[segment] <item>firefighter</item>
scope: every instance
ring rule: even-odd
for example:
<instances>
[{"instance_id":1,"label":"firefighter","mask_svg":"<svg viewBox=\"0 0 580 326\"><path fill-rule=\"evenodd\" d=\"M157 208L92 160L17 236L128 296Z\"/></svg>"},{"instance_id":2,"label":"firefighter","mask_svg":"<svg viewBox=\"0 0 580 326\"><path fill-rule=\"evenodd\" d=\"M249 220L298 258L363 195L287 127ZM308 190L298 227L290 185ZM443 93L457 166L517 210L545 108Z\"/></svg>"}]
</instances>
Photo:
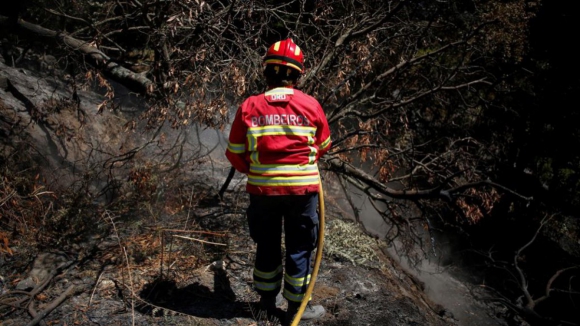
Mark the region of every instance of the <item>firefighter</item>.
<instances>
[{"instance_id":1,"label":"firefighter","mask_svg":"<svg viewBox=\"0 0 580 326\"><path fill-rule=\"evenodd\" d=\"M317 161L331 146L330 131L324 111L317 100L294 87L304 70L304 55L291 38L277 42L270 46L264 58L264 76L268 86L264 93L247 98L238 109L231 128L226 156L236 170L247 175L246 190L251 198L247 212L247 220L251 237L257 245L253 274L254 286L260 297L260 307L272 315L282 300L278 295L283 286L282 296L289 302L285 318L286 323L290 323L297 312L304 297L312 272L312 253L317 244L319 228L317 208L320 178ZM322 306L309 304L301 316L303 320L321 318L326 312ZM282 266L281 231L284 230L285 256Z\"/></svg>"}]
</instances>

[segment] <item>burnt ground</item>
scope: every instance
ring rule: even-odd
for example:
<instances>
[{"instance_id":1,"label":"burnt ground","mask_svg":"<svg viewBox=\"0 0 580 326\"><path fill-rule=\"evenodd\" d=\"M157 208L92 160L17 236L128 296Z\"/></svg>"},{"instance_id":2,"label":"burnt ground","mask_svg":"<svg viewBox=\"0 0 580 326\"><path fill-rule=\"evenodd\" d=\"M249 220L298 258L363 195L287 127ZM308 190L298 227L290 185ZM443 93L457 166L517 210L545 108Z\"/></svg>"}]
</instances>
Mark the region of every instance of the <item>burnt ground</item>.
<instances>
[{"instance_id":1,"label":"burnt ground","mask_svg":"<svg viewBox=\"0 0 580 326\"><path fill-rule=\"evenodd\" d=\"M258 298L252 287L251 275L254 246L247 233L242 212L228 204L227 200L215 206L195 209L185 214L168 215L157 221L157 225L142 225L138 219L117 220L107 233L77 244L65 251L48 250L38 253L26 263L26 243L12 248L14 254L11 258L4 255L0 272L4 277L0 306L1 325L29 325L33 315L46 314L45 325L279 325L275 318L268 319L257 314L256 305ZM377 245L371 262L359 265L334 254L324 254L312 301L325 306L328 312L323 319L303 325L508 325L491 315L498 312L472 299L467 286L457 281L439 282L439 288L435 289L403 268ZM430 299L426 292L436 292L453 301L447 307ZM331 232L335 222L330 215L327 226ZM443 278L452 279L447 274L431 274ZM112 226L111 222L104 219L102 224ZM192 227L187 231L183 226L188 223ZM367 243L377 243L370 236ZM336 248L328 248L329 253Z\"/></svg>"},{"instance_id":2,"label":"burnt ground","mask_svg":"<svg viewBox=\"0 0 580 326\"><path fill-rule=\"evenodd\" d=\"M114 154L133 148L145 148L137 141L150 138L136 133L130 136L122 131L126 122L118 113L95 114L93 109L103 102L103 96L90 92L80 92L81 107L66 109L71 88L56 80L39 77L29 71L8 67L0 62L0 77L8 87L0 89L2 128L8 128L4 136L20 135L20 154L26 162L25 151L42 156L39 164L47 168L42 177L34 179L36 184L45 179L44 184L76 185L88 194L100 189L112 189L103 195L108 202L83 197L72 186L73 192L41 192L35 187L34 197L22 192L15 202L10 182L18 182L32 168L8 167L4 171L15 171L14 176L3 175L1 187L7 196L0 196L0 205L8 205L30 215L12 215L13 221L0 215L0 325L274 325L278 323L258 315L255 304L258 298L252 287L252 266L254 246L247 233L244 215L246 203L242 179L234 179L223 201L211 201L227 172L213 173L219 168L214 161L182 156L177 147L169 147L175 141L157 142L133 156L134 164L106 165ZM326 236L323 260L313 296L313 303L325 305L327 313L323 319L300 325L509 325L499 318L507 316L507 312L473 298L472 293L482 294L480 288L463 283L444 271L406 269L375 239L364 234L342 214L329 195ZM158 175L137 167L155 163L153 157L180 157L182 162ZM58 198L59 207L51 206L53 201L40 201L43 197ZM191 153L199 153L202 148L191 141ZM33 121L30 114L41 111L43 119ZM111 177L120 187L109 188ZM194 171L185 176L181 171ZM509 321L511 325L525 325Z\"/></svg>"}]
</instances>

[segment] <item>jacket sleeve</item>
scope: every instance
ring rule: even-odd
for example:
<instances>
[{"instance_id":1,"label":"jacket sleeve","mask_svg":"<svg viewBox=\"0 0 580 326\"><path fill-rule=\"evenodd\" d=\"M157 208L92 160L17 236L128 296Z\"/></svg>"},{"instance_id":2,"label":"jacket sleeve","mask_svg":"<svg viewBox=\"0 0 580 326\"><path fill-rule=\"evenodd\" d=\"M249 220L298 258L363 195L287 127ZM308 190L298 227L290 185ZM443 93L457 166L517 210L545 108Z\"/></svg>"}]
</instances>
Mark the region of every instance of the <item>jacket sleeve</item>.
<instances>
[{"instance_id":1,"label":"jacket sleeve","mask_svg":"<svg viewBox=\"0 0 580 326\"><path fill-rule=\"evenodd\" d=\"M318 109L319 115L318 123L316 133L316 143L319 148L317 158L319 158L325 154L331 147L332 142L330 135L330 129L324 112L320 104Z\"/></svg>"},{"instance_id":2,"label":"jacket sleeve","mask_svg":"<svg viewBox=\"0 0 580 326\"><path fill-rule=\"evenodd\" d=\"M246 138L247 128L243 121L242 114L242 108L240 107L236 113L230 132L227 149L225 155L235 169L240 172L246 174L249 172L249 163L245 159L246 147Z\"/></svg>"}]
</instances>

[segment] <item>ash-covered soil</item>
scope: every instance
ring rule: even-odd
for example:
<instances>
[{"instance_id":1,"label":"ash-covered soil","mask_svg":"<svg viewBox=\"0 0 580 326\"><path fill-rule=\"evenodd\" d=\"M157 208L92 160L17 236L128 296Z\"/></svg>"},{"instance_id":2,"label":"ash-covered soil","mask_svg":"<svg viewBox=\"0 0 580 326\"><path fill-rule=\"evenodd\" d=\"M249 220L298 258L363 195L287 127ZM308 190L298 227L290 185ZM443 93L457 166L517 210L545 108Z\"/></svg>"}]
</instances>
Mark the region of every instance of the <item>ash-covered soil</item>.
<instances>
[{"instance_id":1,"label":"ash-covered soil","mask_svg":"<svg viewBox=\"0 0 580 326\"><path fill-rule=\"evenodd\" d=\"M0 77L14 85L12 91L0 89L2 121L13 123L11 131L29 135L22 138L35 146L24 146L41 154L49 177L45 184L87 182L86 192L106 186L113 171L118 186L103 195L116 205L109 205L74 194L57 194L65 206L48 215L50 206L41 206L38 224L28 225L25 217L20 221L0 220L5 241L0 247L0 325L275 325L279 323L257 314L256 305L258 298L252 287L253 244L248 235L244 214L247 203L241 178L234 179L223 201L211 200L228 172L222 173L218 160L208 161L203 148L224 150L218 146L185 142L197 157L182 157L181 147L172 146L173 141L156 141L147 149L141 145L150 138L136 133L130 136L122 131L125 121L117 114L88 114L104 99L93 93L80 93L83 105L75 110L65 109L47 113L47 119L22 125L32 119L21 97L35 104L34 109L47 110L41 105L56 94L63 99L70 97L69 86L0 64ZM366 235L331 204L328 211L324 254L312 301L324 306L328 312L323 319L300 325L508 325L494 315L503 312L473 299L471 292L474 288L458 281L444 272L417 272L402 267L375 238ZM159 155L181 158L156 176L144 167ZM132 148L142 148L132 166L115 156ZM66 137L56 133L54 125L68 125ZM28 205L35 199L22 197L17 204ZM83 123L78 121L79 112L85 112ZM82 165L76 162L86 162L87 171L81 171ZM18 170L13 180L27 172ZM0 204L10 203L3 196Z\"/></svg>"},{"instance_id":2,"label":"ash-covered soil","mask_svg":"<svg viewBox=\"0 0 580 326\"><path fill-rule=\"evenodd\" d=\"M229 202L227 197L225 202L191 211L186 216L180 214L159 219L157 225L141 225L137 218L121 221L101 221L106 225L116 224L108 234L94 237L65 250L48 250L28 256L25 243L13 248L14 256L2 256L1 274L4 278L0 300L1 325L30 325L34 316L45 315L41 320L45 325L278 325L275 316L269 319L259 315L256 306L258 298L252 287L252 266L254 245L249 238L241 205ZM430 299L426 293L428 285L401 267L377 245L373 261L359 265L337 254L325 254L316 283L312 302L325 306L327 313L323 319L299 325L500 325L504 323L488 315L494 312L489 307L473 301L466 286L458 283L455 288L445 288L445 296L454 296L464 307L446 307ZM328 218L327 229L330 233L334 224L341 223ZM460 320L451 310L463 309L465 313ZM330 235L327 247L335 242ZM368 243L378 243L373 238L368 237ZM328 248L329 253L336 252L336 248ZM285 303L280 310L280 316L286 307ZM192 228L185 228L187 222Z\"/></svg>"}]
</instances>

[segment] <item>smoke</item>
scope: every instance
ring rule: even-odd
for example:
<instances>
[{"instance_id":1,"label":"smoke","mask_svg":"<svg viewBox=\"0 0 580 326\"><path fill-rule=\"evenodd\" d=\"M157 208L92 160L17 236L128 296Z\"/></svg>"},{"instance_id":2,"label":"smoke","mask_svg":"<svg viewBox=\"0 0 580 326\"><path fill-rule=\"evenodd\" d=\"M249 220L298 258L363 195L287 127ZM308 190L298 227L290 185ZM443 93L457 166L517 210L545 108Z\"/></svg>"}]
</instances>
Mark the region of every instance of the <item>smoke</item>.
<instances>
[{"instance_id":1,"label":"smoke","mask_svg":"<svg viewBox=\"0 0 580 326\"><path fill-rule=\"evenodd\" d=\"M487 315L483 305L477 302L470 292L470 284L461 277L462 272L460 267L450 265L444 268L440 263L447 260L448 256L452 255L455 249L445 235L439 234L434 242L438 247L428 255L424 255L423 248L414 248L414 252L423 253L422 257L419 261L415 259L411 260L405 251L395 249L404 247L402 243L397 239L388 245L387 253L400 264L401 268L424 284L424 292L432 302L443 307L445 315L452 315L459 326L483 326L502 325L499 321L491 316ZM389 229L389 225L369 202L369 198L353 187L343 188L337 185L336 178L331 178L325 182L332 201L337 203L343 216L357 216L368 233L376 235L379 239L384 239ZM425 234L425 237L430 237L430 234ZM345 194L348 193L349 200Z\"/></svg>"}]
</instances>

